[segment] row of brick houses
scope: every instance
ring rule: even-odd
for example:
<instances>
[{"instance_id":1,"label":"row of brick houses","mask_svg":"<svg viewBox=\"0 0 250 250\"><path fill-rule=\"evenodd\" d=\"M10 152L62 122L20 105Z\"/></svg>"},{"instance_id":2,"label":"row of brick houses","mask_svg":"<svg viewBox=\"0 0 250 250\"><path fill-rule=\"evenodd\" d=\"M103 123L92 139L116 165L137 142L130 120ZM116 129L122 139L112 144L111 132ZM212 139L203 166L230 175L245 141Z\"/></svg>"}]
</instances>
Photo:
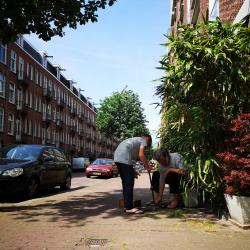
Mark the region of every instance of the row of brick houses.
<instances>
[{"instance_id":1,"label":"row of brick houses","mask_svg":"<svg viewBox=\"0 0 250 250\"><path fill-rule=\"evenodd\" d=\"M207 11L210 20L215 20L218 16L222 21L237 22L248 19L249 22L250 0L172 0L172 6L171 4L172 11L170 32L175 33L177 29L177 24L191 24L195 25L197 22L201 22L203 19L203 15L205 18Z\"/></svg>"},{"instance_id":2,"label":"row of brick houses","mask_svg":"<svg viewBox=\"0 0 250 250\"><path fill-rule=\"evenodd\" d=\"M112 138L107 138L98 132L95 125L97 110L81 92L81 89L76 88L73 81L65 78L59 65L54 65L48 60L49 56L44 52L39 52L26 40L21 35L16 43L12 43L7 45L0 44L0 147L18 143L31 144L43 144L54 145L63 149L68 157L79 156L100 157L112 157L117 144L116 140Z\"/></svg>"}]
</instances>

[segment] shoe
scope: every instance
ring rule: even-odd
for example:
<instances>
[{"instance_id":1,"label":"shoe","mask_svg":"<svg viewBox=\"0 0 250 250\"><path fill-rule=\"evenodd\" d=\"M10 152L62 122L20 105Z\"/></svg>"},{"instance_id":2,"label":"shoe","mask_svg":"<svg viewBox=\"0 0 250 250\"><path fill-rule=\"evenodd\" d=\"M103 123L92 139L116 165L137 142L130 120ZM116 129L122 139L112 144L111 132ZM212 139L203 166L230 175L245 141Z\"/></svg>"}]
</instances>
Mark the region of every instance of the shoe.
<instances>
[{"instance_id":1,"label":"shoe","mask_svg":"<svg viewBox=\"0 0 250 250\"><path fill-rule=\"evenodd\" d=\"M143 210L136 208L132 208L134 209L124 209L124 211L125 213L130 215L131 214L144 214Z\"/></svg>"}]
</instances>

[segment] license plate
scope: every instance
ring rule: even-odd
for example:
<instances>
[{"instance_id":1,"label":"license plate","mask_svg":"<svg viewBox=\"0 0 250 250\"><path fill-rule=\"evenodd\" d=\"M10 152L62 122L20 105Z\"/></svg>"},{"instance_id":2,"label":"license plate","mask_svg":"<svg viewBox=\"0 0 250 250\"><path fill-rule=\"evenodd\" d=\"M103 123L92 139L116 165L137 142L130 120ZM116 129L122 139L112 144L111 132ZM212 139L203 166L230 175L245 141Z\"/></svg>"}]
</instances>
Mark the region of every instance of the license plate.
<instances>
[{"instance_id":1,"label":"license plate","mask_svg":"<svg viewBox=\"0 0 250 250\"><path fill-rule=\"evenodd\" d=\"M92 174L95 175L100 176L102 174L97 172Z\"/></svg>"}]
</instances>

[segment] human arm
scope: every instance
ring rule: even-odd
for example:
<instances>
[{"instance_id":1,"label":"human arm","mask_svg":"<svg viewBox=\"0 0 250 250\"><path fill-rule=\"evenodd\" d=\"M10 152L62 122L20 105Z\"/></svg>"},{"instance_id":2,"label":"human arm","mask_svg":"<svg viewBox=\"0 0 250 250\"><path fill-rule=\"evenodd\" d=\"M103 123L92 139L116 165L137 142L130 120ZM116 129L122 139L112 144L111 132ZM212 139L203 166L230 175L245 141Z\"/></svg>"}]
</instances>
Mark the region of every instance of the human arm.
<instances>
[{"instance_id":1,"label":"human arm","mask_svg":"<svg viewBox=\"0 0 250 250\"><path fill-rule=\"evenodd\" d=\"M145 155L145 147L146 146L142 145L140 147L139 153L139 157L143 164L145 169L150 172L151 170L151 166L148 161L147 157Z\"/></svg>"}]
</instances>

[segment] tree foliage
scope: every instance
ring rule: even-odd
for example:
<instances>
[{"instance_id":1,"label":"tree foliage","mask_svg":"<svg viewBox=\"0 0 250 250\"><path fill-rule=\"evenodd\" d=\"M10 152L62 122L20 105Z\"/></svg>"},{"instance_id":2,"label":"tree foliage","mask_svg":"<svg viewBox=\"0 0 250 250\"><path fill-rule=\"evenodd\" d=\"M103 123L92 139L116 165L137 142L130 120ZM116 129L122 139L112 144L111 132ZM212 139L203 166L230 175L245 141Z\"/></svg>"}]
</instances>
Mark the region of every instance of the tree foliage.
<instances>
[{"instance_id":1,"label":"tree foliage","mask_svg":"<svg viewBox=\"0 0 250 250\"><path fill-rule=\"evenodd\" d=\"M52 0L48 1L40 0L0 0L0 40L5 43L14 42L19 34L25 34L36 33L39 37L46 41L51 39L51 37L59 35L60 36L64 35L63 29L67 26L76 30L78 24L83 25L90 21L93 22L97 22L98 17L97 12L100 9L105 9L106 5L112 6L116 0L93 0L89 1L81 0Z\"/></svg>"},{"instance_id":2,"label":"tree foliage","mask_svg":"<svg viewBox=\"0 0 250 250\"><path fill-rule=\"evenodd\" d=\"M222 24L220 20L214 21L192 27L186 25L178 27L178 33L174 36L168 36L168 41L166 44L170 49L170 53L164 57L161 63L165 74L162 79L162 83L157 89L157 94L162 98L162 119L163 121L161 130L162 144L171 149L182 153L186 161L189 166L191 179L194 185L200 187L206 194L217 194L221 183L220 171L216 159L216 153L223 151L225 145L224 140L227 135L226 126L231 118L236 117L242 112L249 112L250 104L250 72L249 68L250 64L250 29L239 24L234 25L226 23Z\"/></svg>"},{"instance_id":3,"label":"tree foliage","mask_svg":"<svg viewBox=\"0 0 250 250\"><path fill-rule=\"evenodd\" d=\"M109 97L103 100L98 111L96 121L96 125L100 132L108 136L112 135L112 136L121 140L131 137L137 136L141 136L146 133L148 133L148 129L146 127L146 121L143 108L141 107L141 103L139 99L138 95L131 90L124 89L120 92L115 92Z\"/></svg>"}]
</instances>

